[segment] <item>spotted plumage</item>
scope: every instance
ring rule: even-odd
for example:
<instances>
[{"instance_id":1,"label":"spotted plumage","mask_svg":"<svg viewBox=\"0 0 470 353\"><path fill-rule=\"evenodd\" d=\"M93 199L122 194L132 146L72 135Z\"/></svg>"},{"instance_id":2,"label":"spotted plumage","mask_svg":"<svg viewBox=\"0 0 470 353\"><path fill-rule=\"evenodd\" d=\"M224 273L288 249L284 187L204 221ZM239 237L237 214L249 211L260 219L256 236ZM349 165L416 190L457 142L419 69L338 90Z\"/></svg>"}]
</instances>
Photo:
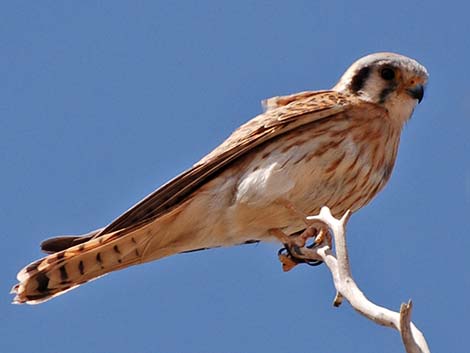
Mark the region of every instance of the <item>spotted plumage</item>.
<instances>
[{"instance_id":1,"label":"spotted plumage","mask_svg":"<svg viewBox=\"0 0 470 353\"><path fill-rule=\"evenodd\" d=\"M396 157L402 127L410 117L417 102L421 101L428 74L425 68L412 59L394 53L377 53L362 58L354 63L331 90L303 92L287 96L269 98L262 103L266 111L240 127L223 143L191 168L167 183L105 227L80 237L55 237L42 243L43 250L51 254L25 267L17 276L19 283L12 288L16 296L13 302L33 304L45 301L109 272L179 253L276 239L274 230L287 234L297 234L306 228L302 214L315 214L323 206L329 206L334 215L340 215L348 209L355 211L367 204L385 185L391 174Z\"/></svg>"}]
</instances>

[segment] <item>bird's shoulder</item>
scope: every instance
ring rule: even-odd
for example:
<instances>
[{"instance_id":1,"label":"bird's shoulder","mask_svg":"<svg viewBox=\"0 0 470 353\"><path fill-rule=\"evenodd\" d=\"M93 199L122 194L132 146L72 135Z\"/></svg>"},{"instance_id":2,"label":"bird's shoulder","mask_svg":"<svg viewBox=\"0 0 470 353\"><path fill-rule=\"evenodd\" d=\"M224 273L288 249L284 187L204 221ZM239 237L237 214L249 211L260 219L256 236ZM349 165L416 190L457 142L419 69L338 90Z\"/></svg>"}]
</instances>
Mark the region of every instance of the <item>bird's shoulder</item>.
<instances>
[{"instance_id":1,"label":"bird's shoulder","mask_svg":"<svg viewBox=\"0 0 470 353\"><path fill-rule=\"evenodd\" d=\"M243 150L249 147L254 147L253 144L257 145L276 136L298 127L339 113L345 110L349 105L360 103L360 101L357 97L331 90L324 90L322 91L305 91L289 95L272 97L262 101L264 112L245 123L237 129L219 146L199 161L196 165L204 164L230 151L233 153L239 150Z\"/></svg>"}]
</instances>

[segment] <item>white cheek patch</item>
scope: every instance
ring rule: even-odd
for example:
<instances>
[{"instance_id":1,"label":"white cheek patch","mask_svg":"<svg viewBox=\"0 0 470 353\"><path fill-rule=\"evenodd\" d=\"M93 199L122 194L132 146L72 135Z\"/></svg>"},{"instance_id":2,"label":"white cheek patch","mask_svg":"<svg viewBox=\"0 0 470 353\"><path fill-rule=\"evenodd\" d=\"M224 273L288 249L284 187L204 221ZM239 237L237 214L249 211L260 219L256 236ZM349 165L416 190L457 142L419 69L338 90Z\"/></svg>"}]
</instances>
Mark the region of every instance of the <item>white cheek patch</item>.
<instances>
[{"instance_id":1,"label":"white cheek patch","mask_svg":"<svg viewBox=\"0 0 470 353\"><path fill-rule=\"evenodd\" d=\"M380 100L380 96L382 92L385 87L384 82L379 76L372 72L368 79L367 79L363 88L360 92L363 99L367 101L373 102L377 102Z\"/></svg>"}]
</instances>

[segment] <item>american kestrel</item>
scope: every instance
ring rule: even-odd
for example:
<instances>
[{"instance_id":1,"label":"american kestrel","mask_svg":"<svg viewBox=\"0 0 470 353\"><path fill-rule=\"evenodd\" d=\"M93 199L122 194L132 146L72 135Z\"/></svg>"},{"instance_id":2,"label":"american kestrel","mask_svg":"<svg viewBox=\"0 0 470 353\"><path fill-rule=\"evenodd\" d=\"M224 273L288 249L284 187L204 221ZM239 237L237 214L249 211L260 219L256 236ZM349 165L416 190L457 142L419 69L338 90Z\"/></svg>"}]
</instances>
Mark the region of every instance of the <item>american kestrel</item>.
<instances>
[{"instance_id":1,"label":"american kestrel","mask_svg":"<svg viewBox=\"0 0 470 353\"><path fill-rule=\"evenodd\" d=\"M41 303L106 273L172 255L191 251L263 241L281 240L289 248L289 239L306 229L304 215L317 214L322 206L328 206L334 215L340 216L348 209L354 212L368 203L384 186L390 177L395 161L402 128L422 98L428 77L426 69L413 59L393 53L377 53L360 58L343 75L335 86L329 90L303 92L291 95L271 98L264 101L265 112L242 125L224 142L192 167L158 189L105 227L82 236L58 237L44 241L41 246L49 255L23 268L17 276L19 283L14 286L14 303ZM285 238L275 234L286 234Z\"/></svg>"}]
</instances>

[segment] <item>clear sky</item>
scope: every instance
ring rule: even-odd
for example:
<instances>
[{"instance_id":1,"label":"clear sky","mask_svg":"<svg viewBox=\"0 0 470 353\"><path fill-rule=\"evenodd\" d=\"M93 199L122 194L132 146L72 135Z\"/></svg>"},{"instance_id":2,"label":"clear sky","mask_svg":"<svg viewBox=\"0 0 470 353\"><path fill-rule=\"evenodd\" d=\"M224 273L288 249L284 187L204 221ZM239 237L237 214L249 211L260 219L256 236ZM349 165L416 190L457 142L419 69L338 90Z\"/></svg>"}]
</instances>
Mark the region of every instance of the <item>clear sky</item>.
<instances>
[{"instance_id":1,"label":"clear sky","mask_svg":"<svg viewBox=\"0 0 470 353\"><path fill-rule=\"evenodd\" d=\"M31 352L242 353L261 352L403 352L397 332L375 325L355 313L346 302L339 310L330 305L335 293L327 268L302 266L284 274L275 254L279 247L273 244L238 247L181 255L114 273L40 306L11 306L10 288L15 282L16 271L41 255L37 244L49 235L83 233L108 223L127 208L209 152L235 128L261 111L260 101L267 97L330 87L354 60L373 51L393 51L416 58L428 68L430 81L426 96L403 133L398 160L390 184L371 204L352 217L348 233L354 277L367 295L378 303L397 310L401 302L412 298L415 305L413 319L425 334L433 352L468 352L470 277L470 168L469 5L462 1L291 1L79 1L3 2L0 6L0 183L1 192L0 353Z\"/></svg>"}]
</instances>

